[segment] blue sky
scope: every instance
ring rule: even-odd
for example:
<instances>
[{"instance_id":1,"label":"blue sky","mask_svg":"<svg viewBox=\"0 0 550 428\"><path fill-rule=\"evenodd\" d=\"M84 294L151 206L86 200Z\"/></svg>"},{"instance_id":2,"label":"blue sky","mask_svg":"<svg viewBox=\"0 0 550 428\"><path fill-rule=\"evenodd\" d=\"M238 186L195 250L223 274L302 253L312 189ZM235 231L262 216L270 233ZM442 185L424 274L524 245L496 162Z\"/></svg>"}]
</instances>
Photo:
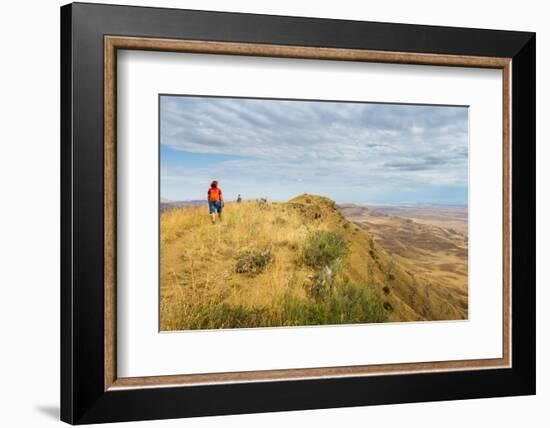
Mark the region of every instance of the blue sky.
<instances>
[{"instance_id":1,"label":"blue sky","mask_svg":"<svg viewBox=\"0 0 550 428\"><path fill-rule=\"evenodd\" d=\"M321 194L341 203L419 203L468 204L468 109L463 107L285 100L276 100L162 95L160 102L160 154L161 198L173 200L204 199L210 182L218 179L227 201L233 199L240 193L244 199L265 197L271 200L285 201L303 193Z\"/></svg>"}]
</instances>

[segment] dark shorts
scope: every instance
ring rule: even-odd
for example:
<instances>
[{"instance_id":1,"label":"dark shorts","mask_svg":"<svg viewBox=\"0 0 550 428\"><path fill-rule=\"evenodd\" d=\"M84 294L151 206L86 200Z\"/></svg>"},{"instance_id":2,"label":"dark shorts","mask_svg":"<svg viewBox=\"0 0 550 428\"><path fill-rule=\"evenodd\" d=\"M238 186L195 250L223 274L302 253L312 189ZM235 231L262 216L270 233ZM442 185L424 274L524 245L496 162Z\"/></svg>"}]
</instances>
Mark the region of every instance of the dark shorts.
<instances>
[{"instance_id":1,"label":"dark shorts","mask_svg":"<svg viewBox=\"0 0 550 428\"><path fill-rule=\"evenodd\" d=\"M210 214L214 214L216 212L221 214L222 210L222 201L208 201L209 209Z\"/></svg>"}]
</instances>

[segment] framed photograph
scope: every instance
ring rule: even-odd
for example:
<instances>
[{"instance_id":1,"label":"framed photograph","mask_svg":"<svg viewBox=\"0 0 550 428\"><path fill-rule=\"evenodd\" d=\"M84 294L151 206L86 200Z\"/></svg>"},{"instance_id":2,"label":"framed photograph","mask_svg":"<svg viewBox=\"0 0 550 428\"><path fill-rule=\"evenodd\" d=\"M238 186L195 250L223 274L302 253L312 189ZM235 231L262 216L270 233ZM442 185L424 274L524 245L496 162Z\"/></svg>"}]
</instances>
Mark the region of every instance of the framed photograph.
<instances>
[{"instance_id":1,"label":"framed photograph","mask_svg":"<svg viewBox=\"0 0 550 428\"><path fill-rule=\"evenodd\" d=\"M535 33L76 3L61 7L61 193L62 197L61 366L61 420L75 424L535 394Z\"/></svg>"}]
</instances>

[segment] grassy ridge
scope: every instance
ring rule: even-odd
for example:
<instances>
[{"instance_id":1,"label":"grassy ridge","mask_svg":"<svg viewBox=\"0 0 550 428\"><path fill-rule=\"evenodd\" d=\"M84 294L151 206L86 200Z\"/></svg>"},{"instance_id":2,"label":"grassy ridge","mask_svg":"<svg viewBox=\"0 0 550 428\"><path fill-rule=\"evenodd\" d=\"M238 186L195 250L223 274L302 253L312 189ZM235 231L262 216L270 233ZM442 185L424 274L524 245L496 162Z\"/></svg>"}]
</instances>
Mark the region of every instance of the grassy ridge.
<instances>
[{"instance_id":1,"label":"grassy ridge","mask_svg":"<svg viewBox=\"0 0 550 428\"><path fill-rule=\"evenodd\" d=\"M161 330L283 326L399 321L425 319L451 319L464 318L465 314L457 303L459 297L408 273L364 231L345 219L332 201L321 196L303 195L285 203L258 203L254 201L226 205L223 224L211 225L206 207L183 207L162 213L160 237L161 273Z\"/></svg>"}]
</instances>

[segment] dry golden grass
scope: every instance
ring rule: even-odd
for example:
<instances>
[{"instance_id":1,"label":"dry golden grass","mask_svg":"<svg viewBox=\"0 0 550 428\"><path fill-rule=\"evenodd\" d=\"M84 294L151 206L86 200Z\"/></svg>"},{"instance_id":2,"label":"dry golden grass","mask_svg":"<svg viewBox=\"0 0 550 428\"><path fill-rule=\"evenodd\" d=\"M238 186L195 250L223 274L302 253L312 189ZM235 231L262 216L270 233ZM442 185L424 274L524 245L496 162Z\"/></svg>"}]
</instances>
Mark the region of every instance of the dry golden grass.
<instances>
[{"instance_id":1,"label":"dry golden grass","mask_svg":"<svg viewBox=\"0 0 550 428\"><path fill-rule=\"evenodd\" d=\"M411 272L411 266L389 253L367 232L346 219L330 199L311 195L303 195L285 203L258 203L254 201L225 204L223 222L212 225L206 206L194 206L172 209L161 214L160 236L161 330L275 326L353 322L403 321L429 319L464 319L467 313L467 304L460 292L433 281L420 273ZM303 254L306 241L320 230L331 231L349 242L349 251L330 281L330 292L321 303L312 291L323 270L305 264ZM237 263L245 252L252 254L268 254L268 262L256 272L238 272ZM351 298L355 306L349 310L345 307ZM383 303L387 312L380 309Z\"/></svg>"},{"instance_id":2,"label":"dry golden grass","mask_svg":"<svg viewBox=\"0 0 550 428\"><path fill-rule=\"evenodd\" d=\"M313 272L308 268L299 265L298 252L309 230L317 226L306 227L297 212L281 204L260 204L254 201L240 203L226 203L223 214L223 221L212 225L206 207L185 207L162 213L161 221L161 330L176 329L182 318L177 311L195 305L221 301L247 308L268 307L288 293L304 299L307 295L304 286ZM235 273L236 255L245 250L270 249L273 254L273 260L265 271L253 276Z\"/></svg>"}]
</instances>

